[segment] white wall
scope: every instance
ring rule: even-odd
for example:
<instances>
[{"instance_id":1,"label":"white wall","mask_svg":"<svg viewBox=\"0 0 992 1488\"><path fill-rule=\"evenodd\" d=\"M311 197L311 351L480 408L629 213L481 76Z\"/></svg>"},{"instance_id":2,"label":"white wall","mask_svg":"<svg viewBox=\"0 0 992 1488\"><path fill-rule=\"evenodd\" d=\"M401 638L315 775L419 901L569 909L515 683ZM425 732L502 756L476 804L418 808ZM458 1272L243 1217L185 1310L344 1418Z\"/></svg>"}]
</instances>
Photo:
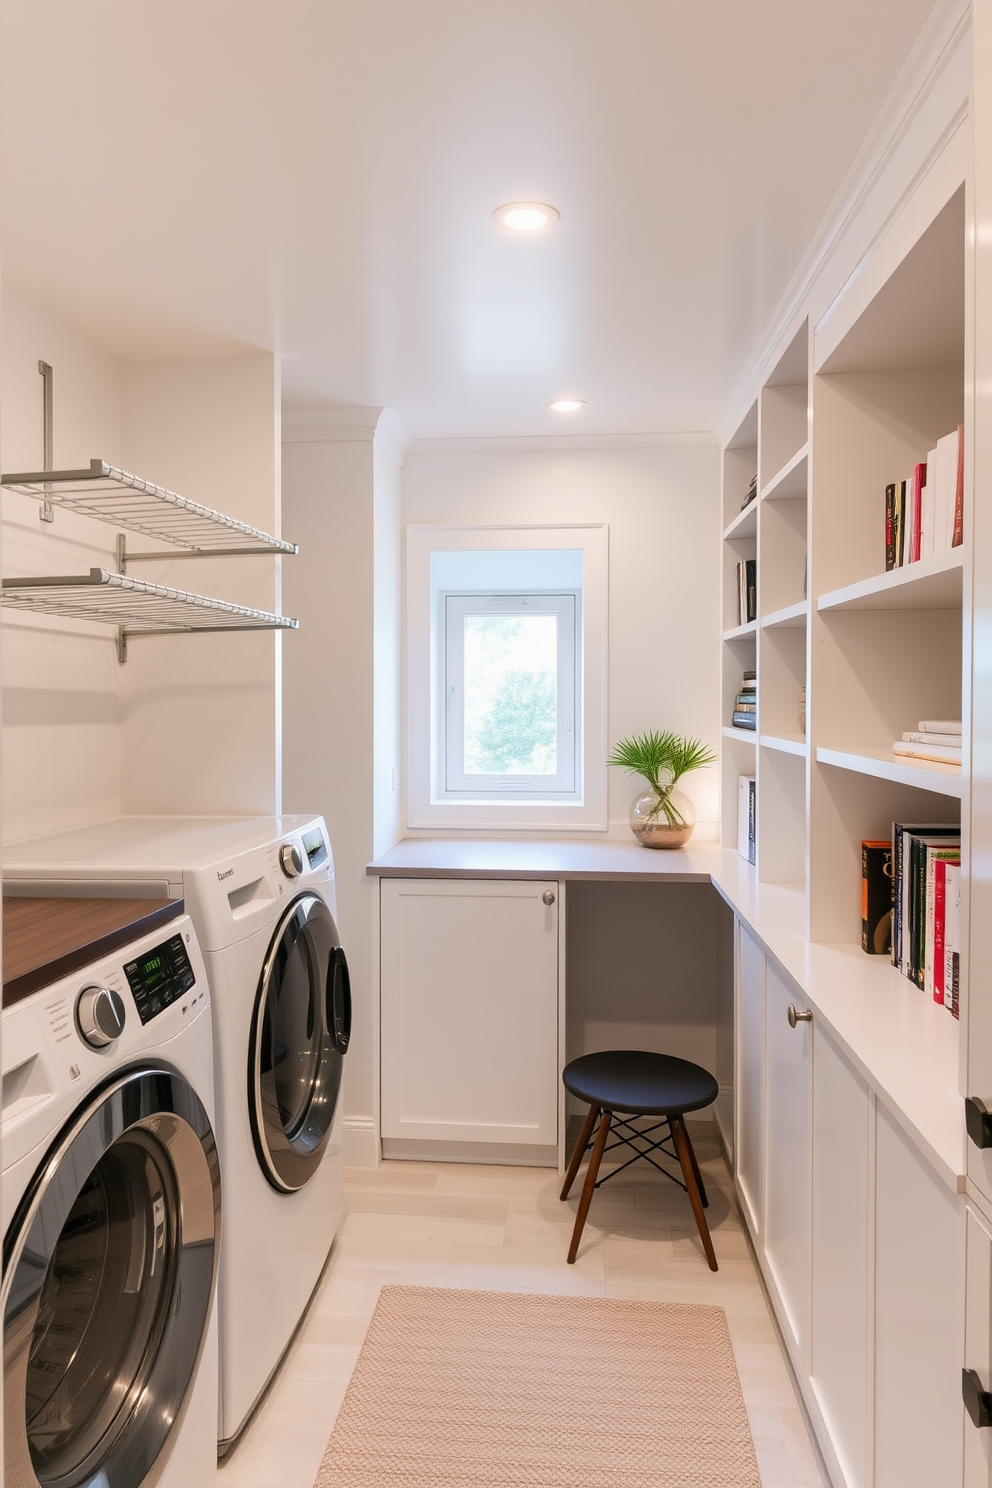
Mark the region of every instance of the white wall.
<instances>
[{"instance_id":1,"label":"white wall","mask_svg":"<svg viewBox=\"0 0 992 1488\"><path fill-rule=\"evenodd\" d=\"M270 814L280 809L279 712L280 636L268 632L140 638L131 643L122 683L122 804L126 813ZM280 392L277 359L268 353L242 357L121 363L121 461L124 467L270 533L280 533ZM296 562L261 556L220 559L170 559L131 568L135 576L271 611L279 610L279 564ZM127 545L140 550L152 545L132 534Z\"/></svg>"},{"instance_id":2,"label":"white wall","mask_svg":"<svg viewBox=\"0 0 992 1488\"><path fill-rule=\"evenodd\" d=\"M283 460L284 517L287 534L300 543L300 557L285 564L285 609L301 618L301 632L286 639L284 662L284 809L322 813L328 825L335 858L340 932L349 959L354 1005L353 1036L345 1071L345 1162L372 1166L378 1159L378 883L365 875L366 862L397 840L399 796L392 783L398 759L399 462L377 431L381 410L346 410L345 422L285 431Z\"/></svg>"},{"instance_id":3,"label":"white wall","mask_svg":"<svg viewBox=\"0 0 992 1488\"><path fill-rule=\"evenodd\" d=\"M458 440L411 451L403 468L403 523L509 524L608 523L610 540L609 741L650 728L671 728L719 747L721 736L718 689L719 631L718 551L719 547L719 480L717 447L707 443L581 448L499 448L495 440L475 449ZM696 804L699 837L716 837L718 817L718 771L713 767L687 776L684 785ZM638 785L620 771L610 771L609 819L621 833Z\"/></svg>"},{"instance_id":4,"label":"white wall","mask_svg":"<svg viewBox=\"0 0 992 1488\"><path fill-rule=\"evenodd\" d=\"M8 841L96 820L120 811L120 673L111 629L6 612L3 623L3 827ZM63 468L87 465L91 458L119 459L119 383L117 362L14 294L4 292L0 394L4 418L0 464L5 472L41 469L43 459L41 358L53 366L54 464ZM113 568L114 529L59 512L52 524L39 522L39 503L7 491L3 493L4 574L8 576L87 572L92 565Z\"/></svg>"}]
</instances>

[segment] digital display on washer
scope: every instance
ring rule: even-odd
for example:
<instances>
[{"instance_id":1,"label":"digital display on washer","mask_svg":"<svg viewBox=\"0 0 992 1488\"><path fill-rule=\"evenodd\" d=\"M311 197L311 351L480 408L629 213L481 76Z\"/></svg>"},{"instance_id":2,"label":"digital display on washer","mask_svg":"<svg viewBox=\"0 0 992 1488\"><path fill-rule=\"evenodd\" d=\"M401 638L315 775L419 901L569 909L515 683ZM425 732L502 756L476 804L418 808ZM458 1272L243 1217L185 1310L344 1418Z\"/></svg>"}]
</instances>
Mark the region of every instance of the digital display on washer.
<instances>
[{"instance_id":1,"label":"digital display on washer","mask_svg":"<svg viewBox=\"0 0 992 1488\"><path fill-rule=\"evenodd\" d=\"M318 828L313 831L304 834L302 838L303 846L306 852L310 868L312 869L318 866L327 858L327 847L322 833Z\"/></svg>"},{"instance_id":2,"label":"digital display on washer","mask_svg":"<svg viewBox=\"0 0 992 1488\"><path fill-rule=\"evenodd\" d=\"M124 971L134 998L141 1023L144 1025L195 985L195 977L181 935L177 934L124 966Z\"/></svg>"}]
</instances>

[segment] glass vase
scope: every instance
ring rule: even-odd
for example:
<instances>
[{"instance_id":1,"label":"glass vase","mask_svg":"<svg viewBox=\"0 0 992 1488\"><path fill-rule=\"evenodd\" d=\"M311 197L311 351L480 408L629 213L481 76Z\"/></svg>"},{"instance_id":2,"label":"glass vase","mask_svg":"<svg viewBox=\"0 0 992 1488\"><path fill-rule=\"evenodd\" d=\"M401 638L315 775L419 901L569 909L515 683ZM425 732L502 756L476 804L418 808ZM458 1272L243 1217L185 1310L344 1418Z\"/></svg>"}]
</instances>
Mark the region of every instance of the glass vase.
<instances>
[{"instance_id":1,"label":"glass vase","mask_svg":"<svg viewBox=\"0 0 992 1488\"><path fill-rule=\"evenodd\" d=\"M695 812L691 799L674 783L658 791L652 787L639 795L632 804L630 811L630 824L633 832L643 846L658 849L675 849L683 847L691 837L695 824Z\"/></svg>"}]
</instances>

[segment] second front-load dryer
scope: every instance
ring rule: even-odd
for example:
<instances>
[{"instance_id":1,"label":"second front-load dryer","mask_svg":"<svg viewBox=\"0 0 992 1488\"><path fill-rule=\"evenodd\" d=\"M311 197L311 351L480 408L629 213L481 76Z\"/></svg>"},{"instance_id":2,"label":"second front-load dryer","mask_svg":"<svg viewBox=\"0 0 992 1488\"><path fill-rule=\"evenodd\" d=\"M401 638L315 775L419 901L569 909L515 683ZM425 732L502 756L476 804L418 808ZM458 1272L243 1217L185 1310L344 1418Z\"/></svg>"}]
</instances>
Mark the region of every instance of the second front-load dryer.
<instances>
[{"instance_id":1,"label":"second front-load dryer","mask_svg":"<svg viewBox=\"0 0 992 1488\"><path fill-rule=\"evenodd\" d=\"M194 923L212 991L218 1144L225 1185L225 1222L219 1274L220 1388L218 1440L223 1453L237 1440L284 1355L317 1286L340 1219L342 1201L341 1084L350 1028L350 993L347 965L336 928L333 860L321 818L283 817L232 821L122 818L5 849L4 871L8 892L44 883L47 892L118 892L181 893Z\"/></svg>"}]
</instances>

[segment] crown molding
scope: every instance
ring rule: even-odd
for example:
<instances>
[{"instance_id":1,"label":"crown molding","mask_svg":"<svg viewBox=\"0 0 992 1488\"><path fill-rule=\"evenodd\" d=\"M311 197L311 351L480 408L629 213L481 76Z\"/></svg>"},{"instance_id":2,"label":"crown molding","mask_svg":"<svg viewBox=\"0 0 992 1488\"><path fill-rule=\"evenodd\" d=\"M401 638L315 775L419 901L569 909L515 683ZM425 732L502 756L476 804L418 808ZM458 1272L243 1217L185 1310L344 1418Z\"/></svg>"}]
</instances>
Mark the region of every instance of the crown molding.
<instances>
[{"instance_id":1,"label":"crown molding","mask_svg":"<svg viewBox=\"0 0 992 1488\"><path fill-rule=\"evenodd\" d=\"M719 443L725 444L746 415L766 367L781 344L796 331L805 315L805 304L827 264L833 249L858 215L944 73L971 22L971 0L938 0L873 124L810 245L789 282L769 322L737 382L718 425ZM942 132L941 138L916 173L885 222L885 231L967 113L967 99ZM860 257L857 269L844 282L849 285L871 252ZM875 234L873 247L882 234Z\"/></svg>"},{"instance_id":2,"label":"crown molding","mask_svg":"<svg viewBox=\"0 0 992 1488\"><path fill-rule=\"evenodd\" d=\"M676 431L667 433L626 433L574 435L478 436L413 439L410 453L419 454L502 453L582 450L613 450L704 446L716 444L716 437L713 431Z\"/></svg>"},{"instance_id":3,"label":"crown molding","mask_svg":"<svg viewBox=\"0 0 992 1488\"><path fill-rule=\"evenodd\" d=\"M282 437L284 443L375 442L402 467L411 444L410 434L392 409L381 407L324 407L309 409L286 409L282 415Z\"/></svg>"}]
</instances>

